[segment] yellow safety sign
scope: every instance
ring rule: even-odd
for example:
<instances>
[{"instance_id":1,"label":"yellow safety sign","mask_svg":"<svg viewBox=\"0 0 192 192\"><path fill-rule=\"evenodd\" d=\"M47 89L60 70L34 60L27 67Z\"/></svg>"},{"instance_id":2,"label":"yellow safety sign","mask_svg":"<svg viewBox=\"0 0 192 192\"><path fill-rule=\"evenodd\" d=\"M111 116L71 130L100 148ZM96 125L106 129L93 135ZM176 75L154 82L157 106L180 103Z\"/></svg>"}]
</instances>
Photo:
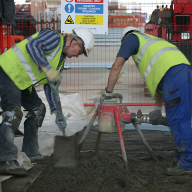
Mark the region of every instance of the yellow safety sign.
<instances>
[{"instance_id":1,"label":"yellow safety sign","mask_svg":"<svg viewBox=\"0 0 192 192\"><path fill-rule=\"evenodd\" d=\"M75 15L75 24L81 24L96 25L103 25L103 15Z\"/></svg>"},{"instance_id":2,"label":"yellow safety sign","mask_svg":"<svg viewBox=\"0 0 192 192\"><path fill-rule=\"evenodd\" d=\"M66 20L65 23L66 24L74 24L74 23L70 15L69 15Z\"/></svg>"}]
</instances>

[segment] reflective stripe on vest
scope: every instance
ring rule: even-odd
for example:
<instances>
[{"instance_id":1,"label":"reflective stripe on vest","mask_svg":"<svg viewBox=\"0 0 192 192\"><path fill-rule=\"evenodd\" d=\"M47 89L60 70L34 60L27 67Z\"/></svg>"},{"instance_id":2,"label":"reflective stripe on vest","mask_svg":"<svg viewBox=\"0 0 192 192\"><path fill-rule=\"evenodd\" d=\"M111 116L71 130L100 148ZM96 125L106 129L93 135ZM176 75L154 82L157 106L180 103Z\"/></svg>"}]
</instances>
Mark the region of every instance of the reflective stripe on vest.
<instances>
[{"instance_id":1,"label":"reflective stripe on vest","mask_svg":"<svg viewBox=\"0 0 192 192\"><path fill-rule=\"evenodd\" d=\"M142 33L138 32L137 33L144 38L147 42L148 43L145 43L141 49L137 59L137 61L135 61L137 67L139 68L139 64L145 53L148 47L154 43L158 41L166 41L163 39L157 38L153 39L146 35ZM143 77L144 79L145 82L154 64L159 57L164 53L168 51L175 50L175 51L179 51L180 50L176 47L166 47L160 50L154 55L149 64L148 67L147 67Z\"/></svg>"},{"instance_id":2,"label":"reflective stripe on vest","mask_svg":"<svg viewBox=\"0 0 192 192\"><path fill-rule=\"evenodd\" d=\"M15 53L23 66L25 69L31 80L33 84L36 84L38 82L29 64L26 60L24 56L20 50L17 46L18 45L14 45L12 48ZM56 52L51 53L53 54L46 57L46 58L49 63L58 53L59 53L61 45L61 41L58 47L55 51ZM27 40L29 41L34 38L31 37L28 37Z\"/></svg>"},{"instance_id":3,"label":"reflective stripe on vest","mask_svg":"<svg viewBox=\"0 0 192 192\"><path fill-rule=\"evenodd\" d=\"M165 40L157 38L153 39L142 33L138 32L137 33L143 37L147 42L142 48L141 47L140 54L138 56L137 61L135 61L137 67L139 67L139 64L147 48L155 42L160 41L165 41Z\"/></svg>"},{"instance_id":4,"label":"reflective stripe on vest","mask_svg":"<svg viewBox=\"0 0 192 192\"><path fill-rule=\"evenodd\" d=\"M165 40L156 37L148 34L144 34L136 32L131 33L135 35L138 37L139 45L138 51L137 53L132 55L132 56L134 60L137 65L138 69L142 76L145 82L152 97L154 97L159 83L168 70L172 67L184 63L182 64L190 65L189 61L187 59L181 51L174 45Z\"/></svg>"},{"instance_id":5,"label":"reflective stripe on vest","mask_svg":"<svg viewBox=\"0 0 192 192\"><path fill-rule=\"evenodd\" d=\"M160 50L154 55L146 69L145 73L144 74L144 78L143 76L145 82L154 64L159 57L164 53L171 50L179 51L177 47L166 47Z\"/></svg>"},{"instance_id":6,"label":"reflective stripe on vest","mask_svg":"<svg viewBox=\"0 0 192 192\"><path fill-rule=\"evenodd\" d=\"M37 80L35 76L32 71L31 67L30 66L23 55L19 48L18 48L15 44L12 48L19 59L21 63L24 67L32 82L34 85L37 81Z\"/></svg>"}]
</instances>

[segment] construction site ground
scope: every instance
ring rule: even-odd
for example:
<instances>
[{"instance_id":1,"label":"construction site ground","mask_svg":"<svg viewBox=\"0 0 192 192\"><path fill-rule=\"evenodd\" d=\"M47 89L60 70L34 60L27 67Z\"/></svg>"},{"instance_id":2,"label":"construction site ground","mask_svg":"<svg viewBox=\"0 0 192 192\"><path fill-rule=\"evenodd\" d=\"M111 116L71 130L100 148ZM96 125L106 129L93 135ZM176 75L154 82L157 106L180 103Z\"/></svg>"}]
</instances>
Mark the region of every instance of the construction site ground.
<instances>
[{"instance_id":1,"label":"construction site ground","mask_svg":"<svg viewBox=\"0 0 192 192\"><path fill-rule=\"evenodd\" d=\"M97 135L97 131L91 130L90 131L87 138L84 143L80 154L78 166L73 168L54 168L52 164L52 159L44 164L36 164L28 173L28 177L14 177L2 182L2 191L5 192L81 192L143 192L182 192L191 191L192 183L192 176L188 175L182 176L166 176L164 173L164 168L169 167L173 157L173 153L176 148L171 133L168 131L154 130L142 130L142 125L140 125L143 134L146 138L149 144L159 159L159 163L156 163L150 156L146 148L136 130L132 129L126 129L123 133L123 137L128 160L128 166L131 173L127 175L127 171L124 168L124 162L122 157L120 143L118 133L102 133L100 148L100 152L95 156L92 155L95 147ZM139 108L147 113L153 109L150 107L129 107L130 111L133 111ZM86 111L90 114L96 109L93 107L86 107ZM79 141L85 130L84 128L77 136ZM88 115L87 121L88 123L91 117Z\"/></svg>"}]
</instances>

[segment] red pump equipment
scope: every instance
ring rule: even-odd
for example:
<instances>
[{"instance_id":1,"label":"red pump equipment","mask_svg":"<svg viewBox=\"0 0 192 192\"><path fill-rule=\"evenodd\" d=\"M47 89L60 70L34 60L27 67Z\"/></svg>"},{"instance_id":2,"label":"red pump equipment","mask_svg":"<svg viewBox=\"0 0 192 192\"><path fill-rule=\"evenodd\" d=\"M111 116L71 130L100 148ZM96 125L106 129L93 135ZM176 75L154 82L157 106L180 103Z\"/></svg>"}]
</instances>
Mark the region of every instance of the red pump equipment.
<instances>
[{"instance_id":1,"label":"red pump equipment","mask_svg":"<svg viewBox=\"0 0 192 192\"><path fill-rule=\"evenodd\" d=\"M97 116L98 116L98 134L96 143L95 152L96 154L99 150L99 146L101 138L101 134L104 132L107 133L118 132L119 136L122 153L123 158L125 165L125 166L128 170L127 158L123 139L122 133L125 129L125 124L127 124L132 123L135 128L140 136L148 151L153 159L158 162L157 156L155 154L149 145L147 141L141 131L137 125L137 124L146 123L154 124L154 122L150 120L149 114L143 115L140 109L137 113L130 113L125 104L121 103L123 98L121 94L114 93L114 98L118 97L120 101L120 103L103 103L106 98L106 96L101 97L100 102L93 116L82 137L79 143L78 148L79 153L91 127ZM161 124L166 125L166 118L162 116L162 120L161 118L156 121L155 124Z\"/></svg>"},{"instance_id":2,"label":"red pump equipment","mask_svg":"<svg viewBox=\"0 0 192 192\"><path fill-rule=\"evenodd\" d=\"M147 22L144 29L144 33L150 34L154 36L162 38L168 41L177 46L180 50L186 56L188 60L192 63L192 23L191 25L192 19L192 0L172 0L171 3L170 8L164 8L163 4L162 7L157 6L157 9L156 9L152 12L151 19L148 23Z\"/></svg>"}]
</instances>

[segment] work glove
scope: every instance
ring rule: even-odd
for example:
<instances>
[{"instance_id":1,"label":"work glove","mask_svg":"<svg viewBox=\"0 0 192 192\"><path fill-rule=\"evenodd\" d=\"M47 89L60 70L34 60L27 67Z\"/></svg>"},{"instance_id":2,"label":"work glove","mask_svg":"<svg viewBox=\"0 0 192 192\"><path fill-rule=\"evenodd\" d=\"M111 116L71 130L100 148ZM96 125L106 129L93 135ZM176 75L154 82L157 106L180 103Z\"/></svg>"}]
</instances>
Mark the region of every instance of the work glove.
<instances>
[{"instance_id":1,"label":"work glove","mask_svg":"<svg viewBox=\"0 0 192 192\"><path fill-rule=\"evenodd\" d=\"M123 99L123 96L121 94L117 93L110 92L105 89L105 93L103 93L101 99L100 98L100 103L103 103L105 99L106 100L109 100L113 98L118 98L120 101L121 103Z\"/></svg>"},{"instance_id":2,"label":"work glove","mask_svg":"<svg viewBox=\"0 0 192 192\"><path fill-rule=\"evenodd\" d=\"M52 68L48 69L44 67L41 68L42 70L45 74L47 78L50 83L58 81L62 80L61 79L61 77L58 71L53 69Z\"/></svg>"},{"instance_id":3,"label":"work glove","mask_svg":"<svg viewBox=\"0 0 192 192\"><path fill-rule=\"evenodd\" d=\"M152 111L149 113L149 120L152 125L159 125L160 122L159 122L162 117L163 117L161 111L162 110L157 109Z\"/></svg>"},{"instance_id":4,"label":"work glove","mask_svg":"<svg viewBox=\"0 0 192 192\"><path fill-rule=\"evenodd\" d=\"M106 92L101 95L104 96L106 100L108 100L114 98L114 93L112 91L111 93L104 91Z\"/></svg>"},{"instance_id":5,"label":"work glove","mask_svg":"<svg viewBox=\"0 0 192 192\"><path fill-rule=\"evenodd\" d=\"M156 110L151 111L149 114L149 116L162 116L161 110L156 109Z\"/></svg>"},{"instance_id":6,"label":"work glove","mask_svg":"<svg viewBox=\"0 0 192 192\"><path fill-rule=\"evenodd\" d=\"M62 121L60 121L57 113L55 113L56 117L56 118L55 122L60 130L61 131L65 131L63 130L67 127L67 123L65 118L63 114L62 113L63 117Z\"/></svg>"}]
</instances>

